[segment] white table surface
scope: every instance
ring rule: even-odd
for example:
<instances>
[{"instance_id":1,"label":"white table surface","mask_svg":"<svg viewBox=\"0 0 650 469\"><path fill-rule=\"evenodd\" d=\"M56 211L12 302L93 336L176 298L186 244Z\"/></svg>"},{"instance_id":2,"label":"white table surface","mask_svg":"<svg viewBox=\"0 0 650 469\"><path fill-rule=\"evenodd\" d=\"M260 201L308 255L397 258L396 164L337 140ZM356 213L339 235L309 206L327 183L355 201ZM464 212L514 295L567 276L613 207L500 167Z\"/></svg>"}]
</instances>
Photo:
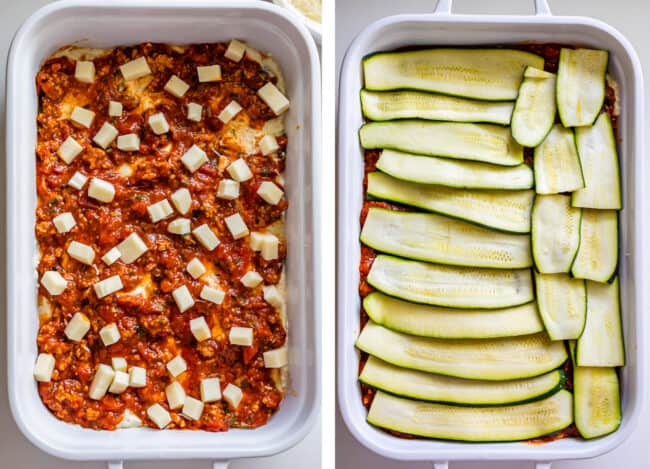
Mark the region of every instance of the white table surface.
<instances>
[{"instance_id":1,"label":"white table surface","mask_svg":"<svg viewBox=\"0 0 650 469\"><path fill-rule=\"evenodd\" d=\"M104 469L106 464L98 462L69 462L50 456L30 444L20 432L13 420L8 404L5 366L6 362L6 348L4 338L6 334L5 305L4 300L0 302L0 469L7 469ZM309 467L315 469L320 467L321 448L320 441L320 424L317 423L309 435L299 444L285 453L268 458L248 459L233 461L229 467L233 469L251 469L255 468L278 469ZM0 109L5 110L5 72L7 53L14 33L29 15L43 5L47 4L50 0L0 0ZM125 463L125 469L177 469L207 469L211 466L208 461L174 461L170 462L139 462ZM7 273L5 266L5 233L3 227L0 234L0 298L5 299L5 281ZM5 114L0 112L0 153L4 162ZM4 201L0 206L0 226L4 227L6 220ZM3 161L0 165L0 178L4 194L5 166ZM295 465L302 460L306 465Z\"/></svg>"},{"instance_id":2,"label":"white table surface","mask_svg":"<svg viewBox=\"0 0 650 469\"><path fill-rule=\"evenodd\" d=\"M573 15L590 16L603 20L618 29L631 41L640 57L646 79L646 110L650 101L650 29L647 20L650 16L650 2L642 0L548 0L552 11L555 15ZM427 13L433 10L436 0L336 0L336 50L337 84L341 61L349 44L364 27L374 21L386 16L402 13ZM553 469L601 469L617 467L623 469L647 469L650 465L649 449L650 421L650 408L646 410L633 436L620 447L607 455L596 459L570 462L560 462L553 465ZM385 469L418 469L431 468L431 463L410 463L393 461L379 456L360 445L348 431L341 417L337 411L336 460L336 469L355 469L362 468ZM532 14L534 0L454 0L453 11L458 13L493 14ZM451 469L520 469L533 467L531 462L517 462L511 463L495 462L467 463L451 463Z\"/></svg>"}]
</instances>

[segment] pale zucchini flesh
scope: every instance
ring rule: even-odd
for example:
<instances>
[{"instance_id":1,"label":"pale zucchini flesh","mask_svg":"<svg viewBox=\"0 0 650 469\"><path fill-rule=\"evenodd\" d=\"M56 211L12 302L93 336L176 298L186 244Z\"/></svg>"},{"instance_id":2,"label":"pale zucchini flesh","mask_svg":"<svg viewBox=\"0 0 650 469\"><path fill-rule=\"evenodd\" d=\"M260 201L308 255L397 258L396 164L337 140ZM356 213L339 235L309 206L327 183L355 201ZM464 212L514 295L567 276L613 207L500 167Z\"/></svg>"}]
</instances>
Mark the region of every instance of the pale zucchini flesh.
<instances>
[{"instance_id":1,"label":"pale zucchini flesh","mask_svg":"<svg viewBox=\"0 0 650 469\"><path fill-rule=\"evenodd\" d=\"M367 280L370 285L391 296L418 303L457 308L497 309L520 305L533 301L533 289L530 269L505 270L447 266L407 260L381 254L373 262Z\"/></svg>"},{"instance_id":2,"label":"pale zucchini flesh","mask_svg":"<svg viewBox=\"0 0 650 469\"><path fill-rule=\"evenodd\" d=\"M461 378L491 381L500 381L532 377L547 373L563 364L568 359L563 342L551 342L546 333L494 339L437 339L413 336L393 331L369 321L361 332L356 344L360 350L394 365L405 368Z\"/></svg>"},{"instance_id":3,"label":"pale zucchini flesh","mask_svg":"<svg viewBox=\"0 0 650 469\"><path fill-rule=\"evenodd\" d=\"M418 336L449 339L510 337L533 334L545 330L534 302L509 308L493 310L469 310L445 308L408 302L374 291L363 299L364 310L375 323L395 331Z\"/></svg>"},{"instance_id":4,"label":"pale zucchini flesh","mask_svg":"<svg viewBox=\"0 0 650 469\"><path fill-rule=\"evenodd\" d=\"M555 119L556 109L555 89L556 85L556 75L531 67L527 67L524 73L524 78L521 84L512 116L511 124L513 137L520 145L528 147L535 147L541 143L552 128Z\"/></svg>"},{"instance_id":5,"label":"pale zucchini flesh","mask_svg":"<svg viewBox=\"0 0 650 469\"><path fill-rule=\"evenodd\" d=\"M568 274L545 274L535 273L536 296L538 309L546 330L552 340L563 340L576 339L581 335L585 325L587 304L586 295L586 288L584 280L571 278Z\"/></svg>"},{"instance_id":6,"label":"pale zucchini flesh","mask_svg":"<svg viewBox=\"0 0 650 469\"><path fill-rule=\"evenodd\" d=\"M618 212L614 210L602 210L582 209L582 216L580 224L580 244L575 259L571 268L571 272L574 277L601 282L607 282L615 273L618 263Z\"/></svg>"},{"instance_id":7,"label":"pale zucchini flesh","mask_svg":"<svg viewBox=\"0 0 650 469\"><path fill-rule=\"evenodd\" d=\"M555 194L575 191L585 186L579 157L577 151L574 133L571 129L564 128L560 123L553 127L544 140L534 151L534 167L535 189L538 194Z\"/></svg>"},{"instance_id":8,"label":"pale zucchini flesh","mask_svg":"<svg viewBox=\"0 0 650 469\"><path fill-rule=\"evenodd\" d=\"M508 191L504 190L497 191L489 190L465 190L433 185L426 185L400 180L379 172L368 173L368 180L367 191L370 196L420 208L429 211L468 221L486 227L513 233L530 233L531 221L531 210L535 194L533 190Z\"/></svg>"},{"instance_id":9,"label":"pale zucchini flesh","mask_svg":"<svg viewBox=\"0 0 650 469\"><path fill-rule=\"evenodd\" d=\"M454 404L471 405L500 405L518 403L540 398L560 389L564 380L562 372L557 370L531 378L507 381L484 381L468 380L401 368L390 364L373 356L369 356L360 376L361 381L380 390L396 395L420 400Z\"/></svg>"},{"instance_id":10,"label":"pale zucchini flesh","mask_svg":"<svg viewBox=\"0 0 650 469\"><path fill-rule=\"evenodd\" d=\"M360 237L363 243L376 250L406 258L450 265L506 269L531 267L532 263L530 251L530 236L523 234L500 233L459 220L435 214L399 211L375 207L370 207Z\"/></svg>"},{"instance_id":11,"label":"pale zucchini flesh","mask_svg":"<svg viewBox=\"0 0 650 469\"><path fill-rule=\"evenodd\" d=\"M589 439L605 436L617 430L621 421L621 405L618 375L614 368L602 367L575 367L573 376L574 390L574 406L575 424L582 438Z\"/></svg>"}]
</instances>

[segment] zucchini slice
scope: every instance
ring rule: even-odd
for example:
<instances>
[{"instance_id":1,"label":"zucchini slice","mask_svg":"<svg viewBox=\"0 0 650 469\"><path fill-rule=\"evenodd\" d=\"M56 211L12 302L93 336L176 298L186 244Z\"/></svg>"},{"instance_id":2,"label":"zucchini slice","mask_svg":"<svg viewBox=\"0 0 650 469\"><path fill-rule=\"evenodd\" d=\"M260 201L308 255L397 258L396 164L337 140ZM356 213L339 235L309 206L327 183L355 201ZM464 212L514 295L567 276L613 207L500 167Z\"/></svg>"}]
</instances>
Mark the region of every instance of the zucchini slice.
<instances>
[{"instance_id":1,"label":"zucchini slice","mask_svg":"<svg viewBox=\"0 0 650 469\"><path fill-rule=\"evenodd\" d=\"M359 379L364 383L386 392L405 397L421 400L445 403L468 405L500 405L524 402L540 398L560 389L564 381L564 374L559 370L554 370L548 373L531 378L508 381L483 381L469 380L439 375L397 367L370 355L365 364Z\"/></svg>"},{"instance_id":2,"label":"zucchini slice","mask_svg":"<svg viewBox=\"0 0 650 469\"><path fill-rule=\"evenodd\" d=\"M533 172L529 166L525 164L509 167L499 166L485 163L481 163L428 156L422 156L390 150L383 150L376 164L377 169L398 179L424 184L434 184L450 187L474 189L498 189L505 190L528 189L533 186Z\"/></svg>"},{"instance_id":3,"label":"zucchini slice","mask_svg":"<svg viewBox=\"0 0 650 469\"><path fill-rule=\"evenodd\" d=\"M534 302L514 307L496 310L463 310L438 307L407 302L391 297L379 292L373 292L364 298L363 303L364 310L374 322L392 330L418 336L437 338L488 338L509 337L532 334L545 330Z\"/></svg>"},{"instance_id":4,"label":"zucchini slice","mask_svg":"<svg viewBox=\"0 0 650 469\"><path fill-rule=\"evenodd\" d=\"M419 436L441 439L474 442L491 442L525 440L539 437L562 430L573 423L573 401L572 394L565 390L561 390L547 398L524 404L492 407L457 406L418 401L402 398L378 391L373 400L367 418L369 423L378 427Z\"/></svg>"},{"instance_id":5,"label":"zucchini slice","mask_svg":"<svg viewBox=\"0 0 650 469\"><path fill-rule=\"evenodd\" d=\"M436 339L413 336L393 331L369 321L361 332L356 344L360 350L394 365L405 368L461 378L491 381L500 381L532 377L546 373L561 366L568 358L563 342L551 342L546 333L515 337L492 339Z\"/></svg>"},{"instance_id":6,"label":"zucchini slice","mask_svg":"<svg viewBox=\"0 0 650 469\"><path fill-rule=\"evenodd\" d=\"M618 213L614 210L599 210L583 209L580 225L580 244L575 259L571 268L571 273L575 277L601 282L607 282L615 273L618 262Z\"/></svg>"},{"instance_id":7,"label":"zucchini slice","mask_svg":"<svg viewBox=\"0 0 650 469\"><path fill-rule=\"evenodd\" d=\"M374 197L404 204L471 222L475 224L503 231L514 233L530 233L531 219L531 210L535 194L534 190L510 191L472 190L464 190L432 185L424 185L400 180L379 172L368 173L368 183L367 188L368 194Z\"/></svg>"},{"instance_id":8,"label":"zucchini slice","mask_svg":"<svg viewBox=\"0 0 650 469\"><path fill-rule=\"evenodd\" d=\"M366 149L391 149L430 156L439 156L465 160L472 160L506 166L515 166L523 163L523 148L513 139L509 128L492 124L482 124L447 122L436 122L420 120L401 120L397 121L373 122L364 124L359 131L361 146Z\"/></svg>"},{"instance_id":9,"label":"zucchini slice","mask_svg":"<svg viewBox=\"0 0 650 469\"><path fill-rule=\"evenodd\" d=\"M622 206L618 154L610 118L607 114L603 112L592 127L581 127L575 129L577 149L584 178L585 188L576 190L572 195L572 205L578 207L600 209L620 209Z\"/></svg>"},{"instance_id":10,"label":"zucchini slice","mask_svg":"<svg viewBox=\"0 0 650 469\"><path fill-rule=\"evenodd\" d=\"M371 120L380 121L399 119L417 119L464 122L494 123L504 125L510 124L511 116L514 106L512 102L494 102L473 100L438 94L414 91L372 91L363 89L361 93L361 103L363 114Z\"/></svg>"},{"instance_id":11,"label":"zucchini slice","mask_svg":"<svg viewBox=\"0 0 650 469\"><path fill-rule=\"evenodd\" d=\"M378 251L406 258L450 265L506 269L530 267L532 263L530 251L530 236L523 234L500 233L462 221L435 214L398 211L374 207L370 207L360 237L362 242Z\"/></svg>"},{"instance_id":12,"label":"zucchini slice","mask_svg":"<svg viewBox=\"0 0 650 469\"><path fill-rule=\"evenodd\" d=\"M570 196L560 195L538 195L535 199L532 212L532 244L533 256L537 270L542 273L565 273L570 271L573 262L580 243L580 229L581 209L572 207L570 203Z\"/></svg>"},{"instance_id":13,"label":"zucchini slice","mask_svg":"<svg viewBox=\"0 0 650 469\"><path fill-rule=\"evenodd\" d=\"M556 194L564 192L571 192L585 187L581 166L576 147L574 132L570 129L564 128L561 124L557 124L551 130L544 140L534 151L534 165L535 189L538 194Z\"/></svg>"},{"instance_id":14,"label":"zucchini slice","mask_svg":"<svg viewBox=\"0 0 650 469\"><path fill-rule=\"evenodd\" d=\"M604 436L617 430L621 421L621 405L618 375L614 368L602 367L575 367L573 376L574 388L574 404L575 424L582 437L588 439Z\"/></svg>"},{"instance_id":15,"label":"zucchini slice","mask_svg":"<svg viewBox=\"0 0 650 469\"><path fill-rule=\"evenodd\" d=\"M562 124L566 127L588 126L594 122L602 108L605 96L606 74L608 63L608 52L603 50L581 49L567 49L563 48L560 52L557 81L557 106Z\"/></svg>"},{"instance_id":16,"label":"zucchini slice","mask_svg":"<svg viewBox=\"0 0 650 469\"><path fill-rule=\"evenodd\" d=\"M543 69L544 59L540 56L524 51L504 49L469 49L438 48L404 52L389 52L379 53L366 57L363 61L363 69L366 89L375 90L409 89L429 91L484 100L515 100L526 65Z\"/></svg>"},{"instance_id":17,"label":"zucchini slice","mask_svg":"<svg viewBox=\"0 0 650 469\"><path fill-rule=\"evenodd\" d=\"M587 317L584 330L576 345L576 363L578 367L605 367L624 366L625 362L624 349L621 320L619 292L619 281L617 276L611 284L587 281Z\"/></svg>"},{"instance_id":18,"label":"zucchini slice","mask_svg":"<svg viewBox=\"0 0 650 469\"><path fill-rule=\"evenodd\" d=\"M381 254L373 262L367 280L372 286L388 295L423 304L460 308L494 309L515 306L530 302L534 299L530 269L502 270L447 266L407 260Z\"/></svg>"},{"instance_id":19,"label":"zucchini slice","mask_svg":"<svg viewBox=\"0 0 650 469\"><path fill-rule=\"evenodd\" d=\"M587 304L586 293L586 288L584 280L571 278L568 274L543 274L535 273L535 280L537 304L539 311L547 332L552 340L561 340L576 339L581 335L585 325Z\"/></svg>"},{"instance_id":20,"label":"zucchini slice","mask_svg":"<svg viewBox=\"0 0 650 469\"><path fill-rule=\"evenodd\" d=\"M555 119L556 107L555 91L556 83L556 75L533 67L527 67L524 72L524 78L519 90L512 117L512 136L520 145L528 147L535 147L541 143L552 128Z\"/></svg>"}]
</instances>

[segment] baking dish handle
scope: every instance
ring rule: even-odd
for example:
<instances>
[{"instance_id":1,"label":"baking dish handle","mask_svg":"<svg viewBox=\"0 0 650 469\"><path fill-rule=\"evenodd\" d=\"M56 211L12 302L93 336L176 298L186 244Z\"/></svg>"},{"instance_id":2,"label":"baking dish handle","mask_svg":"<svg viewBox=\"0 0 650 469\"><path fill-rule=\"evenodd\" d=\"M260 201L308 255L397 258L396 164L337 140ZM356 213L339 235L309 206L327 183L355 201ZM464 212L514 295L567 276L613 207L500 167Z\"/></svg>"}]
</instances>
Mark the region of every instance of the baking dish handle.
<instances>
[{"instance_id":1,"label":"baking dish handle","mask_svg":"<svg viewBox=\"0 0 650 469\"><path fill-rule=\"evenodd\" d=\"M452 8L453 0L438 0L437 4L434 10L434 14L445 15L452 15ZM548 4L548 0L534 0L535 11L535 15L540 16L549 16L552 14Z\"/></svg>"}]
</instances>

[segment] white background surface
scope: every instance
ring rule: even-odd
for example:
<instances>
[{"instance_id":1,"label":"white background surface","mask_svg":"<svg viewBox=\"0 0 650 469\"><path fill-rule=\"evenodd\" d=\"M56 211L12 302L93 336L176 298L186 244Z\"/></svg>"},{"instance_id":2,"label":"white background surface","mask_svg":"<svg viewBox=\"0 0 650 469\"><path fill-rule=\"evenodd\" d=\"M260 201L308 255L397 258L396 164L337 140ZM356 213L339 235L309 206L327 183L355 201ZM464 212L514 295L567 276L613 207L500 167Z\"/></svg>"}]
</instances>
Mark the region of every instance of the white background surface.
<instances>
[{"instance_id":1,"label":"white background surface","mask_svg":"<svg viewBox=\"0 0 650 469\"><path fill-rule=\"evenodd\" d=\"M632 43L640 57L646 79L646 110L650 101L650 47L650 27L647 20L650 16L650 2L643 0L548 0L553 14L589 16L603 20L621 31ZM363 28L372 22L386 16L402 13L431 13L435 5L435 0L336 0L336 47L337 85L340 65L348 45ZM552 469L601 469L610 468L633 469L647 469L650 465L650 412L647 408L633 436L616 450L605 456L590 460L555 463ZM343 421L337 411L336 426L336 469L417 469L432 468L431 463L412 463L392 461L379 456L361 446L347 430ZM453 12L457 13L488 14L533 14L533 0L454 0ZM493 463L482 462L478 463L450 463L451 469L517 469L534 467L531 462Z\"/></svg>"},{"instance_id":2,"label":"white background surface","mask_svg":"<svg viewBox=\"0 0 650 469\"><path fill-rule=\"evenodd\" d=\"M6 332L5 301L0 301L0 469L32 469L36 468L49 469L98 469L107 467L103 462L70 462L52 457L32 446L22 435L13 421L8 404L5 366L6 362L6 349L4 339ZM5 105L5 70L7 53L14 33L28 16L40 7L49 2L48 0L0 0L0 100L2 112L0 114L0 152L4 161ZM229 468L236 469L245 469L260 468L269 469L306 468L315 469L320 466L320 425L317 424L309 435L295 447L285 453L273 457L233 461ZM212 465L207 461L174 461L170 462L139 462L125 463L125 469L170 469L174 468L193 469L208 469ZM6 219L5 206L3 201L0 205L0 224L3 228L0 233L0 298L5 299L6 264L5 259L5 235L4 228ZM0 164L0 180L4 185L5 177L5 166L3 160Z\"/></svg>"}]
</instances>

